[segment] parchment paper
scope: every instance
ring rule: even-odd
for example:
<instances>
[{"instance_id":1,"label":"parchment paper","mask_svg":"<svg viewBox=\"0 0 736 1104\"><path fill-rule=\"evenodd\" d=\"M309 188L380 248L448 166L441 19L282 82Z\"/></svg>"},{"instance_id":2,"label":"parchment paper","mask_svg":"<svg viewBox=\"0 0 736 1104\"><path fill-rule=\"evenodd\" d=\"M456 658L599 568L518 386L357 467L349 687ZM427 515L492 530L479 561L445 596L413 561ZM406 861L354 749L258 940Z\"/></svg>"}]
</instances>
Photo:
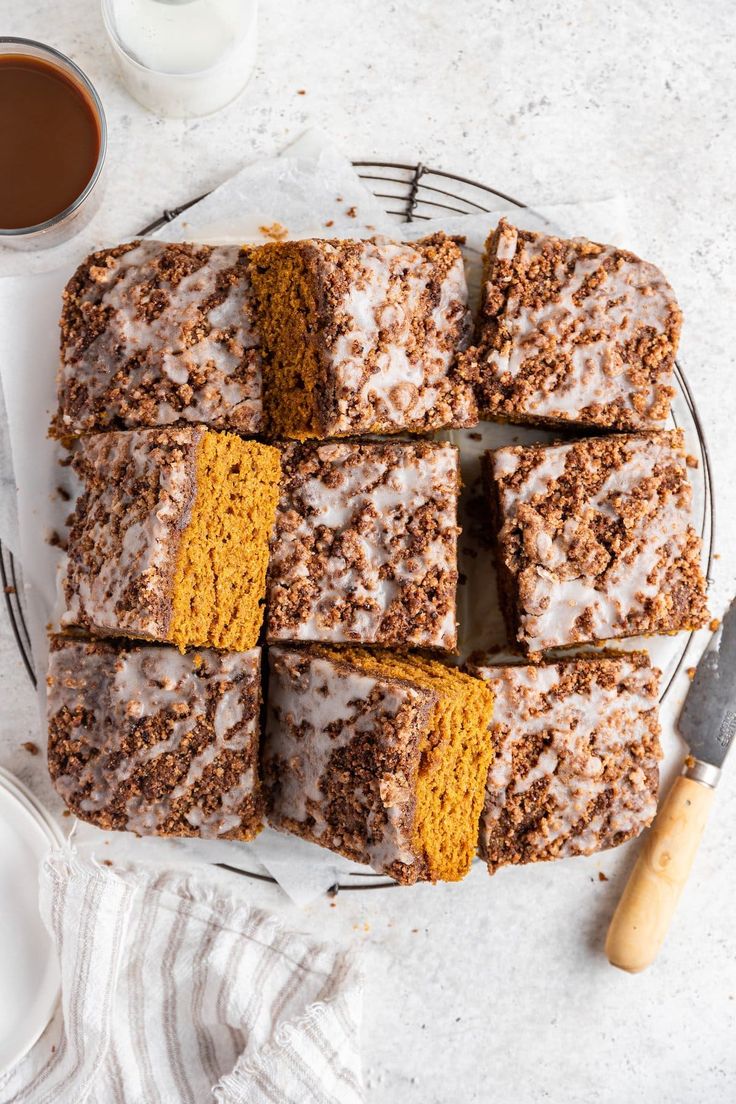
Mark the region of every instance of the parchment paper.
<instances>
[{"instance_id":1,"label":"parchment paper","mask_svg":"<svg viewBox=\"0 0 736 1104\"><path fill-rule=\"evenodd\" d=\"M218 242L267 240L274 237L342 236L361 237L382 232L413 239L440 229L464 236L471 293L477 298L483 241L501 213L512 213L516 225L628 244L624 205L617 199L524 210L509 205L489 213L397 226L360 181L348 160L317 132L310 132L277 158L250 165L157 233L161 239ZM42 275L0 279L0 376L8 416L4 436L0 433L0 538L21 556L35 667L39 677L39 726L45 732L44 674L47 660L47 630L57 611L56 580L62 554L50 538L62 533L71 505L66 496L75 492L57 446L45 434L54 406L61 292L72 271L66 269ZM151 849L178 857L188 853L236 867L269 871L296 903L306 904L349 873L366 870L314 845L267 829L252 845L220 841L143 841L128 833L107 834L79 823L75 837L82 846L98 847L107 839L105 854L118 853L131 857ZM461 539L459 609L463 653L504 640L489 555L480 551L473 531L473 505L478 492L478 458L484 449L517 440L545 439L543 431L483 423L475 430L440 434L460 444L465 486L460 518L466 532ZM666 668L680 645L672 637L650 642L654 660ZM45 771L45 757L37 757L35 771ZM16 478L9 469L9 444ZM52 812L61 814L61 801Z\"/></svg>"}]
</instances>

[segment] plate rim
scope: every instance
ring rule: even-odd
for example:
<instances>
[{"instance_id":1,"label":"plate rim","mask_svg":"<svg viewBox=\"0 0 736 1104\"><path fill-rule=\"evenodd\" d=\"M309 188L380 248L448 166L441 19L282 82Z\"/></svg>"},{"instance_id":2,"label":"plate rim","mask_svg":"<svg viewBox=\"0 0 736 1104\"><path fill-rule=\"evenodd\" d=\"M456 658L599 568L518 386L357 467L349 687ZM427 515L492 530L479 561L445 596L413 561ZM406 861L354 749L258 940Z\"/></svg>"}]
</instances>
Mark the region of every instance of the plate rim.
<instances>
[{"instance_id":1,"label":"plate rim","mask_svg":"<svg viewBox=\"0 0 736 1104\"><path fill-rule=\"evenodd\" d=\"M16 1045L11 1055L7 1058L0 1057L0 1078L11 1071L33 1047L51 1022L59 1003L61 992L61 980L56 948L48 932L48 952L44 975L44 981L36 999L38 1008L33 1025L21 1043ZM0 801L5 795L17 811L22 823L32 828L34 833L38 833L49 849L53 848L57 840L56 836L60 829L52 830L45 814L41 814L35 799L31 803L22 792L28 788L18 779L3 767L0 777ZM37 869L44 859L40 856ZM48 980L49 976L54 978L53 984ZM44 994L44 986L48 986L48 992Z\"/></svg>"}]
</instances>

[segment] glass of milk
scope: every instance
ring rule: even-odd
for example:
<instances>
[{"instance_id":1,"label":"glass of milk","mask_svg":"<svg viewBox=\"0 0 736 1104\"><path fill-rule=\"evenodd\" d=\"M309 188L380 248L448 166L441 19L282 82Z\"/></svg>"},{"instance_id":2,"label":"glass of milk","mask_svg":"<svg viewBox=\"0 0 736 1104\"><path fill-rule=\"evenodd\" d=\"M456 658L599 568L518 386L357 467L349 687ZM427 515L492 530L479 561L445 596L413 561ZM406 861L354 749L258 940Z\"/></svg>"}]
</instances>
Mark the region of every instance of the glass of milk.
<instances>
[{"instance_id":1,"label":"glass of milk","mask_svg":"<svg viewBox=\"0 0 736 1104\"><path fill-rule=\"evenodd\" d=\"M257 0L101 0L102 13L107 33L124 82L129 92L145 107L159 115L186 117L210 114L230 102L241 92L251 75L255 62L257 42Z\"/></svg>"}]
</instances>

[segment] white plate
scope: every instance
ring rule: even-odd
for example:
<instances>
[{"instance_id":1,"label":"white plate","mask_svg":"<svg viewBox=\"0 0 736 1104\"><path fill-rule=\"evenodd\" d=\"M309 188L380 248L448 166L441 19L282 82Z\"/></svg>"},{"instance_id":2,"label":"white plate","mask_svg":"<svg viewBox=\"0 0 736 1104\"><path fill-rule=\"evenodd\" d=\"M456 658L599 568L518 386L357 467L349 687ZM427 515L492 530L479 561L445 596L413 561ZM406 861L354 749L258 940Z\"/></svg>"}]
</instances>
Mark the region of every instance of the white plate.
<instances>
[{"instance_id":1,"label":"white plate","mask_svg":"<svg viewBox=\"0 0 736 1104\"><path fill-rule=\"evenodd\" d=\"M30 1048L42 1033L52 1016L59 996L60 981L55 949L39 914L38 903L38 875L40 864L47 853L61 837L49 820L37 811L24 793L25 788L3 770L0 779L0 949L0 1073L17 1062Z\"/></svg>"}]
</instances>

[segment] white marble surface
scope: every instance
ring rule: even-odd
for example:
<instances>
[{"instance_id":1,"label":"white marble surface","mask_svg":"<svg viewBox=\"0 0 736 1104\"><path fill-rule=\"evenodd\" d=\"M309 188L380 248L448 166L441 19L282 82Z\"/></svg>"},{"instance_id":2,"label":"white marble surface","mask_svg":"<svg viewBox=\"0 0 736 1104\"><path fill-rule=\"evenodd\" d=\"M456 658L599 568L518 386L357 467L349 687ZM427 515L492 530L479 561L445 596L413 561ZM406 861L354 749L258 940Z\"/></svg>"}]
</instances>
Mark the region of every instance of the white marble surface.
<instances>
[{"instance_id":1,"label":"white marble surface","mask_svg":"<svg viewBox=\"0 0 736 1104\"><path fill-rule=\"evenodd\" d=\"M681 356L707 428L717 487L717 553L711 582L711 609L718 615L735 588L736 476L732 445L736 406L730 343L736 291L732 253L734 234L734 15L729 0L646 0L618 3L461 0L264 2L257 73L242 97L215 117L189 121L156 119L131 101L115 79L94 0L0 0L1 33L44 39L70 54L87 70L102 95L111 128L106 203L88 231L89 242L122 239L161 211L211 187L252 157L275 152L312 122L325 127L353 157L423 162L493 183L499 189L537 203L626 194L633 230L627 245L663 265L687 313ZM589 1103L725 1104L736 1096L736 957L733 946L736 880L731 827L736 811L736 771L732 768L718 792L716 810L674 927L654 969L633 978L610 969L602 953L604 930L636 851L636 843L601 857L500 873L491 882L480 867L460 886L343 894L298 913L276 891L248 883L247 890L300 925L360 943L366 960L365 1070L370 1104ZM53 803L40 763L19 745L39 738L34 700L4 615L0 614L0 742L2 761ZM37 257L0 251L0 275L55 265L79 254L80 242ZM676 740L669 734L669 774L675 767Z\"/></svg>"}]
</instances>

